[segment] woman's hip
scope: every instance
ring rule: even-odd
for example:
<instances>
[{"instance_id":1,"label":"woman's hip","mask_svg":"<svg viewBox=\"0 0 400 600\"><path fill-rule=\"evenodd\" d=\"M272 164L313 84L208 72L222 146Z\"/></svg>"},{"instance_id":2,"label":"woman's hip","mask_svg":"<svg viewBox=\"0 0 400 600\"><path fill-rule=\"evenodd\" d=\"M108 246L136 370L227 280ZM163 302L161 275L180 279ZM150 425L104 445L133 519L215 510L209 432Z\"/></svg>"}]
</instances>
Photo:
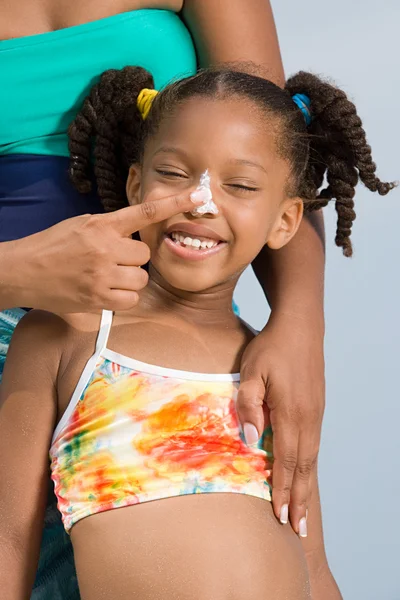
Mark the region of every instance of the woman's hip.
<instances>
[{"instance_id":1,"label":"woman's hip","mask_svg":"<svg viewBox=\"0 0 400 600\"><path fill-rule=\"evenodd\" d=\"M95 190L88 194L82 194L76 191L69 179L68 171L69 159L65 157L27 154L13 154L0 157L0 242L19 239L46 229L68 218L83 214L104 212Z\"/></svg>"}]
</instances>

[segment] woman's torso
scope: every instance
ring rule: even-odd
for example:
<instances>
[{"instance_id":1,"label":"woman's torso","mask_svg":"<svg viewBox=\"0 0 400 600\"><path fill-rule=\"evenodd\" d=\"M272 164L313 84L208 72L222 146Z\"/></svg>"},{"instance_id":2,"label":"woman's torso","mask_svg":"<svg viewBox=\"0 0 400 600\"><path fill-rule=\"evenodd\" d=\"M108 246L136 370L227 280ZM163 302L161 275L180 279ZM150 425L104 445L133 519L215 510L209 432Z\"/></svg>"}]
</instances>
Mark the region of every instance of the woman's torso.
<instances>
[{"instance_id":1,"label":"woman's torso","mask_svg":"<svg viewBox=\"0 0 400 600\"><path fill-rule=\"evenodd\" d=\"M83 0L78 3L72 3L67 0L38 0L21 0L17 3L11 3L6 0L0 0L0 9L2 16L0 23L0 40L30 36L67 28L126 12L143 9L156 9L167 10L178 13L182 10L184 0L104 0L100 3L96 0Z\"/></svg>"},{"instance_id":2,"label":"woman's torso","mask_svg":"<svg viewBox=\"0 0 400 600\"><path fill-rule=\"evenodd\" d=\"M95 513L78 521L70 531L82 597L92 600L107 592L110 596L128 600L134 591L142 600L157 598L164 600L174 597L254 600L263 597L266 587L273 598L307 598L299 593L305 589L304 557L298 540L291 530L280 526L273 515L270 503L250 495L227 493L198 493L182 496L175 496ZM187 321L154 311L152 318L140 316L133 318L120 315L115 320L107 346L122 358L126 357L172 369L195 370L201 372L229 372L238 368L241 352L253 335L242 328L214 324L204 325L201 332ZM59 415L64 412L83 369L94 348L99 318L92 315L73 328L74 332L63 352L63 359L59 373ZM217 435L210 451L214 466L220 464L231 470L236 458L229 457L229 444L223 449ZM119 362L107 365L107 384L116 384L125 405L115 412L120 418L129 401L122 392ZM157 451L150 459L155 471L163 466L158 444L168 433L167 423L157 438ZM113 446L104 430L104 436L95 446L100 449L98 468L103 473L100 457L102 451ZM202 438L219 417L215 413L210 423L200 432L196 446L196 460L202 447ZM85 444L83 435L77 444L71 443L74 461ZM118 453L126 459L128 450L123 447L126 430L119 436ZM180 428L185 429L185 409L180 417L175 413ZM238 469L245 459L245 452L237 451ZM94 387L95 394L80 396L84 403L87 399L93 403L97 393ZM85 473L81 471L79 489L84 489ZM222 439L232 428L225 421ZM158 402L149 394L152 411ZM72 419L73 427L79 428L79 419ZM114 493L111 481L107 478L107 488ZM98 377L94 381L94 386L103 385ZM167 468L164 474L167 483L169 473ZM146 408L141 397L141 411ZM165 460L175 456L175 449ZM190 450L184 459L190 461ZM251 588L249 580L259 587ZM106 412L101 412L102 418L107 419ZM80 415L85 419L85 407ZM117 419L112 427L118 428ZM96 435L92 429L90 436Z\"/></svg>"},{"instance_id":3,"label":"woman's torso","mask_svg":"<svg viewBox=\"0 0 400 600\"><path fill-rule=\"evenodd\" d=\"M9 15L0 31L0 68L3 83L0 98L0 154L23 153L68 156L66 130L90 88L104 70L111 68L121 68L127 65L141 65L154 74L156 87L161 87L174 78L193 73L196 67L195 51L188 31L174 10L179 12L182 2L144 2L122 1L115 3L110 1L97 5L92 2L57 6L57 10L38 3L26 3L25 7L8 8ZM24 36L13 37L19 32Z\"/></svg>"}]
</instances>

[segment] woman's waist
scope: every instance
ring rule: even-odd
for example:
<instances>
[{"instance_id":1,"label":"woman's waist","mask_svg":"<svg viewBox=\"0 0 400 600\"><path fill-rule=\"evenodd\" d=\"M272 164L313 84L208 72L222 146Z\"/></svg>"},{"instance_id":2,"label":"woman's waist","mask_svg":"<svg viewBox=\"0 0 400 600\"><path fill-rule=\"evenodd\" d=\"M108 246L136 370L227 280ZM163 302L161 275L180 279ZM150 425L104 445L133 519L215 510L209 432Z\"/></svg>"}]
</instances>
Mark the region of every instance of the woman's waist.
<instances>
[{"instance_id":1,"label":"woman's waist","mask_svg":"<svg viewBox=\"0 0 400 600\"><path fill-rule=\"evenodd\" d=\"M80 194L73 188L68 176L68 168L69 162L67 158L55 156L17 155L0 156L0 243L25 237L43 230L61 221L81 214L102 212L100 201L95 191L89 194Z\"/></svg>"},{"instance_id":2,"label":"woman's waist","mask_svg":"<svg viewBox=\"0 0 400 600\"><path fill-rule=\"evenodd\" d=\"M172 79L193 73L196 68L196 57L190 34L178 16L170 11L145 9L129 12L105 19L39 35L0 41L0 70L2 74L2 93L0 97L0 155L21 152L67 155L67 130L83 100L102 72L111 68L119 69L129 65L143 66L153 74L157 88L163 87Z\"/></svg>"}]
</instances>

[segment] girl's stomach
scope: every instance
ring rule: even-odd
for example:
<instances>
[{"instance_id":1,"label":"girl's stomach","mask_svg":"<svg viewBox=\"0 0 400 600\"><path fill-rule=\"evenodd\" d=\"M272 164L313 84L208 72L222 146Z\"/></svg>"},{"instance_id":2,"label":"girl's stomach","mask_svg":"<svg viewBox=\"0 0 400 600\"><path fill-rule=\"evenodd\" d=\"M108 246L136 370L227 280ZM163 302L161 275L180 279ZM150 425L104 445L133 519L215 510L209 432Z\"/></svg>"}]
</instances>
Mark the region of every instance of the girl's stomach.
<instances>
[{"instance_id":1,"label":"girl's stomach","mask_svg":"<svg viewBox=\"0 0 400 600\"><path fill-rule=\"evenodd\" d=\"M308 578L305 559L300 541L289 526L280 525L273 514L271 504L264 500L239 494L213 493L177 497L104 512L81 520L70 530L82 600L96 600L103 598L154 600L266 600L309 600Z\"/></svg>"}]
</instances>

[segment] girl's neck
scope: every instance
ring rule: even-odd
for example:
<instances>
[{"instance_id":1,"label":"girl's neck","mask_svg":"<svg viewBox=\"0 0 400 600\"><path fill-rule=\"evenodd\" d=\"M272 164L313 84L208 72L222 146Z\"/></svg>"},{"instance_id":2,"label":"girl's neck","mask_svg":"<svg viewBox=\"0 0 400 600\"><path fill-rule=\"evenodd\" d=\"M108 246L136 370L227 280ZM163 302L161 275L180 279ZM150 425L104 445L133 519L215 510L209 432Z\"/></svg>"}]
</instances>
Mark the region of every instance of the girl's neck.
<instances>
[{"instance_id":1,"label":"girl's neck","mask_svg":"<svg viewBox=\"0 0 400 600\"><path fill-rule=\"evenodd\" d=\"M140 294L140 311L151 313L165 311L177 317L188 321L195 325L205 323L209 326L215 324L226 326L237 321L232 309L233 292L237 281L231 281L212 289L199 292L189 292L172 288L150 265L149 282Z\"/></svg>"}]
</instances>

